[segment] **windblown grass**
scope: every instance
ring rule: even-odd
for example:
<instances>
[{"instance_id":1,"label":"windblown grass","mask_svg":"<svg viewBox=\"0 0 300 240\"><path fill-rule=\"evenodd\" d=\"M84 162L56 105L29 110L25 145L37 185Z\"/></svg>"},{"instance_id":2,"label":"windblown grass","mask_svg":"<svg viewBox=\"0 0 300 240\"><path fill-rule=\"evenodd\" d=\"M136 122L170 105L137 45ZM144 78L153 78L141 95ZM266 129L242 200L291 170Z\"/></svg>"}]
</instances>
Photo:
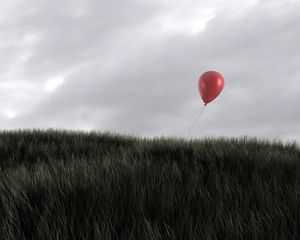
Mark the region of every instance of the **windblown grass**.
<instances>
[{"instance_id":1,"label":"windblown grass","mask_svg":"<svg viewBox=\"0 0 300 240\"><path fill-rule=\"evenodd\" d=\"M1 131L0 136L0 239L147 239L300 239L300 149L295 143L287 144L247 138L235 139L231 138L207 139L189 141L181 139L164 138L146 139L118 135L105 132L95 132L89 133L52 130L28 130L24 131Z\"/></svg>"}]
</instances>

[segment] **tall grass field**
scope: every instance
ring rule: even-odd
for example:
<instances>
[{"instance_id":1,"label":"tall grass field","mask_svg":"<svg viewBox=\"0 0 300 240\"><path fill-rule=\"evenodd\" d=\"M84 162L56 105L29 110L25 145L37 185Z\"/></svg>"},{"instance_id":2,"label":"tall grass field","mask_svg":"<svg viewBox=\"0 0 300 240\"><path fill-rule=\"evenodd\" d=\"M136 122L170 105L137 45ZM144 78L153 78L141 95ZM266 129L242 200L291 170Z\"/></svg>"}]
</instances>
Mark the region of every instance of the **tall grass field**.
<instances>
[{"instance_id":1,"label":"tall grass field","mask_svg":"<svg viewBox=\"0 0 300 240\"><path fill-rule=\"evenodd\" d=\"M127 240L186 239L190 240L213 239L289 239L300 240L300 149L296 143L285 143L252 138L212 138L188 140L176 138L141 138L104 132L85 132L50 129L46 130L26 130L0 131L0 240L63 239L101 239L105 240L122 239Z\"/></svg>"}]
</instances>

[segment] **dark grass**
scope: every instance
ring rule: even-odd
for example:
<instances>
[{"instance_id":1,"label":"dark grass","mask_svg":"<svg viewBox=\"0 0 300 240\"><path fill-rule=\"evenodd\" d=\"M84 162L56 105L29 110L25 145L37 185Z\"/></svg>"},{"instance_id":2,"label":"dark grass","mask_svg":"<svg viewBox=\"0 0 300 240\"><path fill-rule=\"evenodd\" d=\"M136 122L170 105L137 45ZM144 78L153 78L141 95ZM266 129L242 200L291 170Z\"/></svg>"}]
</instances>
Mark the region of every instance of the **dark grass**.
<instances>
[{"instance_id":1,"label":"dark grass","mask_svg":"<svg viewBox=\"0 0 300 240\"><path fill-rule=\"evenodd\" d=\"M102 132L82 133L84 132L59 131L51 130L1 131L0 136L0 239L230 239L300 239L300 150L298 145L294 143L285 144L278 142L246 138L235 139L231 138L189 140L167 138L145 139Z\"/></svg>"}]
</instances>

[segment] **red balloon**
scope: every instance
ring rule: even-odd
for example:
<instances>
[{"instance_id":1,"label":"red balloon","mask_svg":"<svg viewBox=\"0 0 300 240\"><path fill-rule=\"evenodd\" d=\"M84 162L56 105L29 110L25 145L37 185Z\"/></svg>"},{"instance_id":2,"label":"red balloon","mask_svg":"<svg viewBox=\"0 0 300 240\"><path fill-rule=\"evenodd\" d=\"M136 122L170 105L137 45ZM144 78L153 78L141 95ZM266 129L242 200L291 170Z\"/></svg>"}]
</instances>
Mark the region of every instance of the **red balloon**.
<instances>
[{"instance_id":1,"label":"red balloon","mask_svg":"<svg viewBox=\"0 0 300 240\"><path fill-rule=\"evenodd\" d=\"M219 73L215 71L207 71L200 76L198 83L198 89L202 99L204 101L205 105L213 100L220 94L224 87L224 80L223 76Z\"/></svg>"}]
</instances>

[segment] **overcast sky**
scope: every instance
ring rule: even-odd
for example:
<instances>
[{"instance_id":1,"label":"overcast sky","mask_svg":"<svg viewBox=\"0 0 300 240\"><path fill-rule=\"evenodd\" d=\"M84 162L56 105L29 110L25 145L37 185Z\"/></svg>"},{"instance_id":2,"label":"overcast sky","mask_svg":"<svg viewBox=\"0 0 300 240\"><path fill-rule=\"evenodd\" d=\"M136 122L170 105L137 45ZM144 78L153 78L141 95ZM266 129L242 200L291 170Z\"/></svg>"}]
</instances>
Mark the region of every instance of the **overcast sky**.
<instances>
[{"instance_id":1,"label":"overcast sky","mask_svg":"<svg viewBox=\"0 0 300 240\"><path fill-rule=\"evenodd\" d=\"M300 0L214 0L210 1L192 0L37 0L12 0L0 2L0 129L49 128L107 131L146 137L165 136L188 137L188 131L204 105L196 87L199 75L208 70L220 71L225 80L225 86L219 97L207 105L197 123L192 130L191 137L218 137L222 136L235 137L244 136L293 141L300 141Z\"/></svg>"}]
</instances>

